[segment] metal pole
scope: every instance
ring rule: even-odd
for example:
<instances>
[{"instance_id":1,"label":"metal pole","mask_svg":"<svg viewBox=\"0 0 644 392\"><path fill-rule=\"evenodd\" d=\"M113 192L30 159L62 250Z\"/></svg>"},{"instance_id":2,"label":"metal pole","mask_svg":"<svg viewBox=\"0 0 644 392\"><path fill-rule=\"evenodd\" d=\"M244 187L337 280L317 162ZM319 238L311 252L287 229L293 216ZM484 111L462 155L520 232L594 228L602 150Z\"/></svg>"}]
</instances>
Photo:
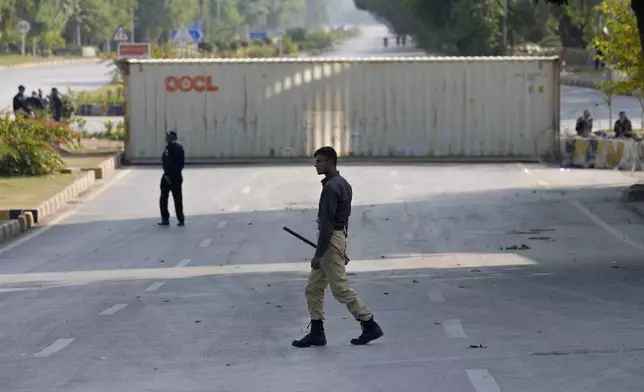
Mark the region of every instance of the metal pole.
<instances>
[{"instance_id":1,"label":"metal pole","mask_svg":"<svg viewBox=\"0 0 644 392\"><path fill-rule=\"evenodd\" d=\"M507 24L508 8L508 0L503 0L503 52L507 54L508 38Z\"/></svg>"},{"instance_id":2,"label":"metal pole","mask_svg":"<svg viewBox=\"0 0 644 392\"><path fill-rule=\"evenodd\" d=\"M25 56L25 46L26 34L21 34L22 40L22 56Z\"/></svg>"},{"instance_id":3,"label":"metal pole","mask_svg":"<svg viewBox=\"0 0 644 392\"><path fill-rule=\"evenodd\" d=\"M135 18L134 7L132 7L130 8L131 26L130 39L131 43L134 43L135 41L135 36L134 38L135 32Z\"/></svg>"}]
</instances>

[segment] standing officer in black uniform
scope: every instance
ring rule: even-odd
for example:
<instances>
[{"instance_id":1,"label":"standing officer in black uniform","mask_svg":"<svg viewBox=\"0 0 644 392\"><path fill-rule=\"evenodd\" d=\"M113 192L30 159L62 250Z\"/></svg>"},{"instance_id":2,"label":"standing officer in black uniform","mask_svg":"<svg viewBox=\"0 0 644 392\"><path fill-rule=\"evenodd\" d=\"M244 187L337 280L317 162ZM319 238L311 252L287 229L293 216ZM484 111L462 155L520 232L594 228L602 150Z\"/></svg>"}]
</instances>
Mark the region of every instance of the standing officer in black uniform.
<instances>
[{"instance_id":1,"label":"standing officer in black uniform","mask_svg":"<svg viewBox=\"0 0 644 392\"><path fill-rule=\"evenodd\" d=\"M182 187L183 178L182 173L185 161L185 153L182 145L177 142L177 132L171 131L166 134L167 144L162 156L163 170L164 171L160 186L161 190L160 203L160 209L162 221L157 225L162 226L169 226L169 219L168 202L169 194L172 193L174 202L176 215L179 222L178 226L185 226L185 218L183 212Z\"/></svg>"},{"instance_id":2,"label":"standing officer in black uniform","mask_svg":"<svg viewBox=\"0 0 644 392\"><path fill-rule=\"evenodd\" d=\"M356 320L362 325L362 335L349 341L354 345L364 345L383 336L382 328L376 323L372 312L351 286L347 277L345 268L348 225L351 212L352 187L340 174L336 167L337 161L337 153L331 146L321 148L314 153L315 165L318 175L326 175L322 182L322 190L319 202L318 221L318 242L316 252L311 262L311 271L305 292L308 308L311 318L311 332L301 339L292 342L293 346L299 348L315 346L323 346L327 343L323 325L324 313L324 296L326 287L330 286L334 298L344 304Z\"/></svg>"}]
</instances>

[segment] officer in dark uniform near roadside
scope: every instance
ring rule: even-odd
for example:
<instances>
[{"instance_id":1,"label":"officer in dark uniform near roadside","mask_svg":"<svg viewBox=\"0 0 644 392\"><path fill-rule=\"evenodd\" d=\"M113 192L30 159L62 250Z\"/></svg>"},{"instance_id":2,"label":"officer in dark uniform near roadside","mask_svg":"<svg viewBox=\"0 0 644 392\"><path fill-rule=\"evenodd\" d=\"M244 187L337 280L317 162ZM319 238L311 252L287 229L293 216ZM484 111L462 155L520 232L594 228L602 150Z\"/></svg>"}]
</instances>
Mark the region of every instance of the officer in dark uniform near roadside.
<instances>
[{"instance_id":1,"label":"officer in dark uniform near roadside","mask_svg":"<svg viewBox=\"0 0 644 392\"><path fill-rule=\"evenodd\" d=\"M18 89L18 93L13 98L13 110L17 119L19 116L26 117L31 115L32 111L26 104L26 98L24 94L26 88L21 84Z\"/></svg>"},{"instance_id":2,"label":"officer in dark uniform near roadside","mask_svg":"<svg viewBox=\"0 0 644 392\"><path fill-rule=\"evenodd\" d=\"M323 325L324 313L323 304L326 286L330 285L332 293L336 300L346 305L351 314L361 324L362 334L357 338L351 339L352 345L364 345L383 336L383 331L374 320L373 314L351 286L346 275L346 250L349 218L351 213L352 187L340 174L336 167L337 161L337 153L331 146L319 148L314 154L317 173L326 177L322 180L322 190L319 202L318 221L318 241L315 255L311 261L311 271L305 292L311 320L311 332L301 339L292 342L293 346L299 348L315 346L323 346L327 343Z\"/></svg>"},{"instance_id":3,"label":"officer in dark uniform near roadside","mask_svg":"<svg viewBox=\"0 0 644 392\"><path fill-rule=\"evenodd\" d=\"M169 217L168 204L169 194L172 193L177 218L179 222L178 226L185 226L185 219L183 211L182 186L183 179L182 175L182 171L184 167L185 157L183 146L177 142L177 132L171 131L166 134L166 140L167 144L162 155L163 169L164 172L162 177L160 186L161 190L160 202L161 222L157 224L160 226L169 226Z\"/></svg>"}]
</instances>

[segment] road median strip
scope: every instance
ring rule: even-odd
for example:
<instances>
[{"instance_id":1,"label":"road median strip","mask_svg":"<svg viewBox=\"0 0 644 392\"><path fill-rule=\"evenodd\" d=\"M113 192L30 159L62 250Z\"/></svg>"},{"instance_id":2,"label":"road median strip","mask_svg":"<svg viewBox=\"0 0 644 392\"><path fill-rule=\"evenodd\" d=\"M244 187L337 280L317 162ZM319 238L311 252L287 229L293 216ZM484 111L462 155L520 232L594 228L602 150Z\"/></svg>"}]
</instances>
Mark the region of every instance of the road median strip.
<instances>
[{"instance_id":1,"label":"road median strip","mask_svg":"<svg viewBox=\"0 0 644 392\"><path fill-rule=\"evenodd\" d=\"M121 159L123 152L112 154L98 163L90 166L76 167L69 167L65 170L70 173L64 175L71 175L76 173L77 178L70 184L65 186L64 188L34 207L30 206L15 208L0 209L0 244L18 236L43 220L59 211L63 206L80 194L86 191L94 184L96 180L104 179L107 175L113 172L120 167ZM75 164L72 159L70 164Z\"/></svg>"}]
</instances>

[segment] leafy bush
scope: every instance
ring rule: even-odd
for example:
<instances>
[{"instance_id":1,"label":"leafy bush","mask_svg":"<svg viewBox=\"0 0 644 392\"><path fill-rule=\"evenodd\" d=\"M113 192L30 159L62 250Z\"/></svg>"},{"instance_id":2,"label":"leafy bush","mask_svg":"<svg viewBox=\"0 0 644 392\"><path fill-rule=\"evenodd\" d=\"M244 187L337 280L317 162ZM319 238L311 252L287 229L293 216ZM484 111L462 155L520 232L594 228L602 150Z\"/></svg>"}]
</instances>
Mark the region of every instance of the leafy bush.
<instances>
[{"instance_id":1,"label":"leafy bush","mask_svg":"<svg viewBox=\"0 0 644 392\"><path fill-rule=\"evenodd\" d=\"M290 36L286 35L285 36L283 40L283 50L284 54L292 54L297 53L298 49L297 45Z\"/></svg>"},{"instance_id":2,"label":"leafy bush","mask_svg":"<svg viewBox=\"0 0 644 392\"><path fill-rule=\"evenodd\" d=\"M251 58L261 58L276 57L278 49L274 47L266 46L252 46L247 49L245 53L246 57Z\"/></svg>"},{"instance_id":3,"label":"leafy bush","mask_svg":"<svg viewBox=\"0 0 644 392\"><path fill-rule=\"evenodd\" d=\"M82 91L80 92L69 89L64 98L72 102L77 106L80 104L124 104L125 98L124 100L123 84L117 84L115 85L111 85L92 91Z\"/></svg>"},{"instance_id":4,"label":"leafy bush","mask_svg":"<svg viewBox=\"0 0 644 392\"><path fill-rule=\"evenodd\" d=\"M49 174L64 168L64 162L58 150L59 144L76 145L80 143L80 137L72 132L68 123L64 122L58 123L52 121L36 119L35 120L11 119L8 114L0 118L0 176L39 175Z\"/></svg>"},{"instance_id":5,"label":"leafy bush","mask_svg":"<svg viewBox=\"0 0 644 392\"><path fill-rule=\"evenodd\" d=\"M127 138L123 121L116 122L109 120L104 123L105 130L97 132L93 131L87 131L85 128L86 124L86 120L79 118L73 119L77 129L76 134L83 138L92 139L123 141Z\"/></svg>"},{"instance_id":6,"label":"leafy bush","mask_svg":"<svg viewBox=\"0 0 644 392\"><path fill-rule=\"evenodd\" d=\"M302 28L295 28L287 30L286 35L290 37L293 41L297 42L306 40L307 36L307 32L306 29Z\"/></svg>"}]
</instances>

